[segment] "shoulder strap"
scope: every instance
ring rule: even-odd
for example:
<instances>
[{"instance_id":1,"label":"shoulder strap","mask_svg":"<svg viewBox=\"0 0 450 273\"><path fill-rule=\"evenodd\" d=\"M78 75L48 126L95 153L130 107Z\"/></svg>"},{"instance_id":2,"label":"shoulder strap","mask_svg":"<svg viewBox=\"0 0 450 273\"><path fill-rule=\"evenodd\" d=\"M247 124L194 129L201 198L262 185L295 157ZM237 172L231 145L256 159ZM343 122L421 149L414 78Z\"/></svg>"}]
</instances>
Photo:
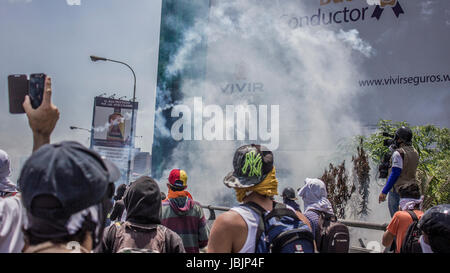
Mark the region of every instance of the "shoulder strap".
<instances>
[{"instance_id":1,"label":"shoulder strap","mask_svg":"<svg viewBox=\"0 0 450 273\"><path fill-rule=\"evenodd\" d=\"M405 155L406 151L402 148L398 148L397 151L401 156L403 161L404 159L405 161Z\"/></svg>"},{"instance_id":2,"label":"shoulder strap","mask_svg":"<svg viewBox=\"0 0 450 273\"><path fill-rule=\"evenodd\" d=\"M242 206L247 207L251 209L258 214L259 218L258 227L256 236L255 241L255 253L258 246L259 242L261 236L265 230L264 215L266 211L266 210L257 204L253 202L249 202L242 204Z\"/></svg>"},{"instance_id":3,"label":"shoulder strap","mask_svg":"<svg viewBox=\"0 0 450 273\"><path fill-rule=\"evenodd\" d=\"M413 220L413 222L417 222L419 220L416 214L411 210L406 210L406 212L408 212Z\"/></svg>"}]
</instances>

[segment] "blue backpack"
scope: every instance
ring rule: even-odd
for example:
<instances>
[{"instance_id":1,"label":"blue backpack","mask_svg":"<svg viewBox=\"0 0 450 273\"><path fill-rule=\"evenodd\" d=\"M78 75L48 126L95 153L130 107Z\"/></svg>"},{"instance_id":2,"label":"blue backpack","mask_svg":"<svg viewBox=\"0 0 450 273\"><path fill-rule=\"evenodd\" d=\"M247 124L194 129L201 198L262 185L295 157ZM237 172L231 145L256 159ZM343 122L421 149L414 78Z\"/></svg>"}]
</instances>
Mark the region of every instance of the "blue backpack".
<instances>
[{"instance_id":1,"label":"blue backpack","mask_svg":"<svg viewBox=\"0 0 450 273\"><path fill-rule=\"evenodd\" d=\"M272 211L268 212L257 204L252 202L250 202L242 205L255 211L259 216L259 221L256 239L256 253L314 253L314 237L308 226L299 219L294 211L286 207L286 205L274 202L274 207Z\"/></svg>"}]
</instances>

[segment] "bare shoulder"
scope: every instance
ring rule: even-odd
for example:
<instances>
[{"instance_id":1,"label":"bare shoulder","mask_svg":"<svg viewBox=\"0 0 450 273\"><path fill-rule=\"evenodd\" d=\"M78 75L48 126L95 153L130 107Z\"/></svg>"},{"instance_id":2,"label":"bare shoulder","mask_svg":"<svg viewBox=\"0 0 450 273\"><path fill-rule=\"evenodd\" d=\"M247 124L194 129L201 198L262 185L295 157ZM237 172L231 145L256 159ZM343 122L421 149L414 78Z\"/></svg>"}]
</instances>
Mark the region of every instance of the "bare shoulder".
<instances>
[{"instance_id":1,"label":"bare shoulder","mask_svg":"<svg viewBox=\"0 0 450 273\"><path fill-rule=\"evenodd\" d=\"M214 222L211 229L209 241L208 246L208 253L236 253L241 249L245 242L247 235L247 226L245 222L241 216L236 212L231 210L221 214L217 218Z\"/></svg>"},{"instance_id":2,"label":"bare shoulder","mask_svg":"<svg viewBox=\"0 0 450 273\"><path fill-rule=\"evenodd\" d=\"M225 212L218 216L219 217L215 220L214 224L220 225L222 228L227 229L233 229L247 228L244 219L236 212L232 210L228 210L230 211Z\"/></svg>"}]
</instances>

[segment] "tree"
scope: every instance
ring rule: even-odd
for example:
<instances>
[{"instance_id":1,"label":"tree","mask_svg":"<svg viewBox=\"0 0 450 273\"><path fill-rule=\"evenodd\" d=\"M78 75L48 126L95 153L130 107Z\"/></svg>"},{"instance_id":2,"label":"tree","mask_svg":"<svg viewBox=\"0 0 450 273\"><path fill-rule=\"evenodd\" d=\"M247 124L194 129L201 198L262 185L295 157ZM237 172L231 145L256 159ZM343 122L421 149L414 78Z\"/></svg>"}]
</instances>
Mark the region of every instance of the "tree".
<instances>
[{"instance_id":1,"label":"tree","mask_svg":"<svg viewBox=\"0 0 450 273\"><path fill-rule=\"evenodd\" d=\"M324 173L320 179L325 183L329 200L332 205L334 213L341 219L345 219L345 210L347 203L352 195L356 190L355 184L349 188L348 181L348 177L345 166L345 161L343 161L342 164L336 167L330 163L329 170L325 170Z\"/></svg>"},{"instance_id":2,"label":"tree","mask_svg":"<svg viewBox=\"0 0 450 273\"><path fill-rule=\"evenodd\" d=\"M360 137L360 143L357 148L357 156L352 156L353 168L353 174L354 184L358 184L358 191L360 199L357 214L360 215L367 216L370 211L368 207L370 180L370 174L369 157L364 149L363 144L363 138Z\"/></svg>"}]
</instances>

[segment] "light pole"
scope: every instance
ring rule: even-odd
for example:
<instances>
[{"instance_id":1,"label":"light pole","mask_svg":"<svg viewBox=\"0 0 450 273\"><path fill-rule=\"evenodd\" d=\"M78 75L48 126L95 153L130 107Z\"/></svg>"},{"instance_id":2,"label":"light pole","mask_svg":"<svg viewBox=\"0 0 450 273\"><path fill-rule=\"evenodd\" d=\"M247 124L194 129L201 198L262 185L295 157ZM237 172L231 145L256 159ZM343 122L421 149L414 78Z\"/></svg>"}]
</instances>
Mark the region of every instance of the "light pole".
<instances>
[{"instance_id":1,"label":"light pole","mask_svg":"<svg viewBox=\"0 0 450 273\"><path fill-rule=\"evenodd\" d=\"M79 130L86 131L90 133L90 137L88 137L88 142L89 144L91 139L90 138L92 135L92 131L94 131L89 129L73 126L68 127L72 130ZM92 148L91 146L93 145L90 145L90 148Z\"/></svg>"},{"instance_id":2,"label":"light pole","mask_svg":"<svg viewBox=\"0 0 450 273\"><path fill-rule=\"evenodd\" d=\"M131 67L131 66L123 62L102 57L94 56L90 56L91 61L95 62L100 61L107 61L122 64L128 67L131 71L133 75L134 81L133 95L132 104L132 114L131 123L130 138L131 140L129 150L128 162L127 177L127 182L129 185L131 167L132 153L132 148L134 148L134 114L135 116L134 109L135 102L136 84L136 76L134 71Z\"/></svg>"},{"instance_id":3,"label":"light pole","mask_svg":"<svg viewBox=\"0 0 450 273\"><path fill-rule=\"evenodd\" d=\"M88 131L90 134L92 130L91 130L84 128L74 126L70 126L70 129L73 130L81 130Z\"/></svg>"}]
</instances>

